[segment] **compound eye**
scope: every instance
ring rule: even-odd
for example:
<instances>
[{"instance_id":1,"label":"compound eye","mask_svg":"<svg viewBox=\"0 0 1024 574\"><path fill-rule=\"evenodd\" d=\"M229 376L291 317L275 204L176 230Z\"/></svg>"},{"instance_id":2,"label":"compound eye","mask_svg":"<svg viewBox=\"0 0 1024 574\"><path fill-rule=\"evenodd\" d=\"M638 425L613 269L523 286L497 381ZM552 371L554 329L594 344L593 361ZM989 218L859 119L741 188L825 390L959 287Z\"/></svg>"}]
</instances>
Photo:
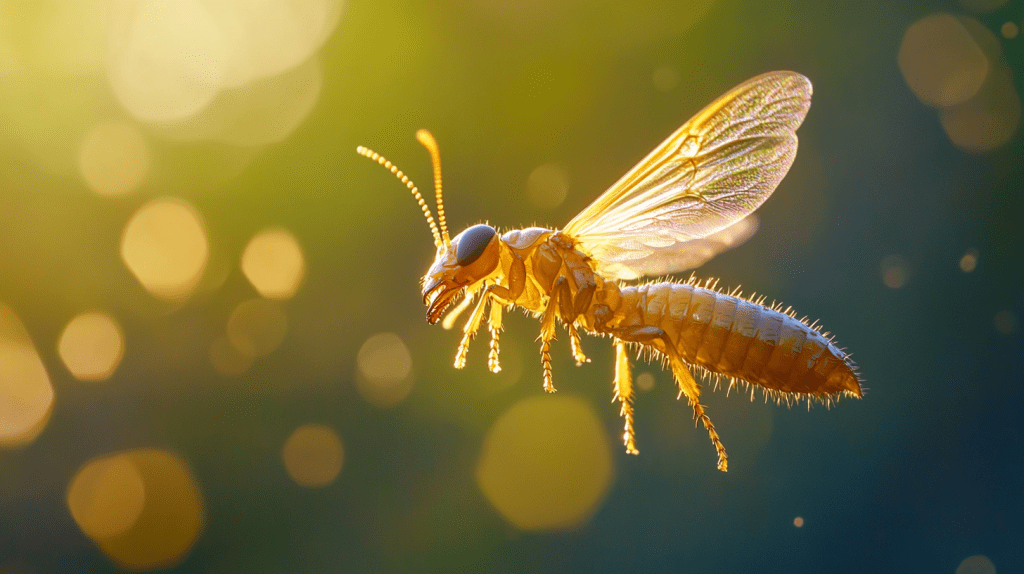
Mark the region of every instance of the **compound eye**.
<instances>
[{"instance_id":1,"label":"compound eye","mask_svg":"<svg viewBox=\"0 0 1024 574\"><path fill-rule=\"evenodd\" d=\"M495 229L488 225L480 224L469 228L461 233L456 250L456 261L461 266L466 266L471 264L481 256L485 250L491 239L496 233Z\"/></svg>"}]
</instances>

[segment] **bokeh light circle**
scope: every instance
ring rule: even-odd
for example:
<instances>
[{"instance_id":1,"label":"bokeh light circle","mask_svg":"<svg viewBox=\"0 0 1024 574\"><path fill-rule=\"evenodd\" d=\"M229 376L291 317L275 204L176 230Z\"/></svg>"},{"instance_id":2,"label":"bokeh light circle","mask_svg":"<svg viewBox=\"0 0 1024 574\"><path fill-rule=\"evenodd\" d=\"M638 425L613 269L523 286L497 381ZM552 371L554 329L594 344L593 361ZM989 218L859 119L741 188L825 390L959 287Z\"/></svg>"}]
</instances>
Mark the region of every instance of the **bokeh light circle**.
<instances>
[{"instance_id":1,"label":"bokeh light circle","mask_svg":"<svg viewBox=\"0 0 1024 574\"><path fill-rule=\"evenodd\" d=\"M267 355L276 349L284 339L287 332L287 316L277 303L263 299L251 299L238 304L229 317L227 328L227 336L233 346L240 352L251 357L259 357Z\"/></svg>"},{"instance_id":2,"label":"bokeh light circle","mask_svg":"<svg viewBox=\"0 0 1024 574\"><path fill-rule=\"evenodd\" d=\"M138 469L130 457L124 454L95 459L80 468L73 478L67 493L67 505L75 521L86 535L94 539L110 538L126 532L136 521L143 510L145 499L145 484Z\"/></svg>"},{"instance_id":3,"label":"bokeh light circle","mask_svg":"<svg viewBox=\"0 0 1024 574\"><path fill-rule=\"evenodd\" d=\"M250 239L243 252L241 260L241 267L244 274L257 291L264 297L275 299L287 299L294 295L303 277L305 270L305 262L301 248L292 234L282 229L269 229L260 232Z\"/></svg>"},{"instance_id":4,"label":"bokeh light circle","mask_svg":"<svg viewBox=\"0 0 1024 574\"><path fill-rule=\"evenodd\" d=\"M946 107L966 101L976 94L986 80L990 67L989 59L968 30L959 19L949 14L933 14L914 23L906 30L898 55L899 67L909 86L923 103L937 107Z\"/></svg>"},{"instance_id":5,"label":"bokeh light circle","mask_svg":"<svg viewBox=\"0 0 1024 574\"><path fill-rule=\"evenodd\" d=\"M537 396L520 401L495 421L485 437L476 472L477 484L488 500L508 521L519 528L529 530L572 529L585 522L603 499L612 481L613 471L609 438L589 404L578 398L567 396Z\"/></svg>"},{"instance_id":6,"label":"bokeh light circle","mask_svg":"<svg viewBox=\"0 0 1024 574\"><path fill-rule=\"evenodd\" d=\"M215 21L204 3L199 0L176 0L172 2L133 2L132 9L126 12L119 33L111 37L111 50L107 65L108 77L113 92L124 107L138 119L151 122L178 120L192 115L204 108L219 92L228 63L229 49Z\"/></svg>"},{"instance_id":7,"label":"bokeh light circle","mask_svg":"<svg viewBox=\"0 0 1024 574\"><path fill-rule=\"evenodd\" d=\"M45 426L49 419L54 399L54 391L45 367L24 326L12 310L0 303L0 447L19 447L32 442Z\"/></svg>"},{"instance_id":8,"label":"bokeh light circle","mask_svg":"<svg viewBox=\"0 0 1024 574\"><path fill-rule=\"evenodd\" d=\"M987 556L981 555L977 555L965 558L956 569L955 574L996 574L996 569L993 563Z\"/></svg>"},{"instance_id":9,"label":"bokeh light circle","mask_svg":"<svg viewBox=\"0 0 1024 574\"><path fill-rule=\"evenodd\" d=\"M357 388L363 398L372 404L382 407L394 406L403 400L410 392L414 382L412 374L412 357L404 341L394 333L386 332L373 335L364 342L357 355Z\"/></svg>"},{"instance_id":10,"label":"bokeh light circle","mask_svg":"<svg viewBox=\"0 0 1024 574\"><path fill-rule=\"evenodd\" d=\"M99 312L88 312L77 315L65 327L58 342L58 352L63 362L75 378L84 381L100 381L108 378L116 369L124 355L124 336L118 323L109 315Z\"/></svg>"},{"instance_id":11,"label":"bokeh light circle","mask_svg":"<svg viewBox=\"0 0 1024 574\"><path fill-rule=\"evenodd\" d=\"M940 113L940 122L950 140L959 148L967 152L980 153L995 149L1010 141L1019 127L1021 116L1021 102L1012 76L1005 63L993 70L988 80L975 97L962 104L943 109Z\"/></svg>"},{"instance_id":12,"label":"bokeh light circle","mask_svg":"<svg viewBox=\"0 0 1024 574\"><path fill-rule=\"evenodd\" d=\"M909 280L910 276L909 264L905 258L900 255L890 255L883 259L879 266L880 275L884 284L891 289L898 289L904 287Z\"/></svg>"},{"instance_id":13,"label":"bokeh light circle","mask_svg":"<svg viewBox=\"0 0 1024 574\"><path fill-rule=\"evenodd\" d=\"M152 201L141 208L131 217L124 230L121 242L121 257L127 267L150 293L162 299L179 300L187 298L197 285L205 269L210 254L205 226L199 213L189 204L181 200L165 198Z\"/></svg>"},{"instance_id":14,"label":"bokeh light circle","mask_svg":"<svg viewBox=\"0 0 1024 574\"><path fill-rule=\"evenodd\" d=\"M177 455L166 450L143 448L98 458L85 464L75 475L68 489L67 502L73 518L85 534L112 560L122 568L130 570L150 570L173 567L185 558L203 530L205 519L205 510L199 487L187 463Z\"/></svg>"},{"instance_id":15,"label":"bokeh light circle","mask_svg":"<svg viewBox=\"0 0 1024 574\"><path fill-rule=\"evenodd\" d=\"M288 438L282 449L282 458L289 476L299 485L312 488L325 486L333 482L341 470L344 457L343 444L335 431L328 426L308 424L297 428Z\"/></svg>"},{"instance_id":16,"label":"bokeh light circle","mask_svg":"<svg viewBox=\"0 0 1024 574\"><path fill-rule=\"evenodd\" d=\"M148 147L142 136L134 126L124 123L111 122L95 124L86 135L79 149L78 164L83 177L90 189L101 195L122 195L135 190L147 175L150 167L150 159Z\"/></svg>"},{"instance_id":17,"label":"bokeh light circle","mask_svg":"<svg viewBox=\"0 0 1024 574\"><path fill-rule=\"evenodd\" d=\"M562 204L566 198L569 186L569 179L567 171L560 163L546 163L539 166L532 171L527 180L527 197L532 204L541 209L552 209Z\"/></svg>"},{"instance_id":18,"label":"bokeh light circle","mask_svg":"<svg viewBox=\"0 0 1024 574\"><path fill-rule=\"evenodd\" d=\"M978 261L979 253L977 250L972 248L967 250L961 258L959 264L960 269L965 273L971 273L976 269Z\"/></svg>"},{"instance_id":19,"label":"bokeh light circle","mask_svg":"<svg viewBox=\"0 0 1024 574\"><path fill-rule=\"evenodd\" d=\"M240 352L226 335L222 335L211 342L209 356L211 363L216 371L224 377L233 378L242 374L254 363L254 355Z\"/></svg>"}]
</instances>

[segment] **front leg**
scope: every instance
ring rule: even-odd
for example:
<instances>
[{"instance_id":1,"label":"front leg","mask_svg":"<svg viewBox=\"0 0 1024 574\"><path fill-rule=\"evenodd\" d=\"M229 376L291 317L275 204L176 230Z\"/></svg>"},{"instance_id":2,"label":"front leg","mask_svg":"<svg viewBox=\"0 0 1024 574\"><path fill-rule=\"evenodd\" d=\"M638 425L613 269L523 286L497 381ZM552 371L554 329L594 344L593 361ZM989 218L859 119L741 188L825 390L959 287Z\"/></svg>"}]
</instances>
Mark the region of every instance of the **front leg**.
<instances>
[{"instance_id":1,"label":"front leg","mask_svg":"<svg viewBox=\"0 0 1024 574\"><path fill-rule=\"evenodd\" d=\"M556 390L553 385L550 352L550 343L555 337L556 318L560 307L566 299L564 295L568 290L568 282L564 276L559 276L554 282L548 303L542 315L540 336L541 342L541 354L543 377L543 387L545 391L550 393Z\"/></svg>"},{"instance_id":2,"label":"front leg","mask_svg":"<svg viewBox=\"0 0 1024 574\"><path fill-rule=\"evenodd\" d=\"M484 289L479 301L463 328L463 336L458 347L454 365L455 368L460 369L464 368L468 353L469 345L479 329L485 309L492 295L493 286Z\"/></svg>"},{"instance_id":3,"label":"front leg","mask_svg":"<svg viewBox=\"0 0 1024 574\"><path fill-rule=\"evenodd\" d=\"M501 369L499 361L499 335L502 328L502 315L504 306L497 297L495 297L491 304L488 326L491 335L490 346L488 356L488 368L493 373L499 373Z\"/></svg>"}]
</instances>

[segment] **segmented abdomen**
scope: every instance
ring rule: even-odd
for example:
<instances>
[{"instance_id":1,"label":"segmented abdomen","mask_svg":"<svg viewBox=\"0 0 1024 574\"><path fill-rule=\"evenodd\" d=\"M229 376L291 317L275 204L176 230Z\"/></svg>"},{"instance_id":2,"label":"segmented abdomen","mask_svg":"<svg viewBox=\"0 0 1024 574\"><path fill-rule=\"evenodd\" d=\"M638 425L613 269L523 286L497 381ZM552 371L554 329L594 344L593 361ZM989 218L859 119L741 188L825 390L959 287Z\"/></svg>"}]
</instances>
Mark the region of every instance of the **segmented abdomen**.
<instances>
[{"instance_id":1,"label":"segmented abdomen","mask_svg":"<svg viewBox=\"0 0 1024 574\"><path fill-rule=\"evenodd\" d=\"M664 282L622 288L623 299L627 301L636 296L635 318L642 318L642 324L659 327L666 332L683 359L722 376L738 379L781 393L796 393L823 396L840 393L861 396L862 392L852 361L824 335L815 328L787 313L753 301L693 285Z\"/></svg>"}]
</instances>

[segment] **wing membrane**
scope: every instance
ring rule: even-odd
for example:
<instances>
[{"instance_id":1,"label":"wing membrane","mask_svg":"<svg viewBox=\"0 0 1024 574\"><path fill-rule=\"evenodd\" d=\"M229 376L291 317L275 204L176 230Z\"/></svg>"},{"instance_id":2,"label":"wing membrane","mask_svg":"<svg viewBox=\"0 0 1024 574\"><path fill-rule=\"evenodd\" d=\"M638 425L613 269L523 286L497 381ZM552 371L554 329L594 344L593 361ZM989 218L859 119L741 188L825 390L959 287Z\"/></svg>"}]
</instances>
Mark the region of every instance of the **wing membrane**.
<instances>
[{"instance_id":1,"label":"wing membrane","mask_svg":"<svg viewBox=\"0 0 1024 574\"><path fill-rule=\"evenodd\" d=\"M796 131L810 107L811 82L794 72L772 72L751 79L727 92L687 122L575 218L562 230L596 261L600 271L611 278L626 279L681 271L703 263L715 254L742 241L710 241L724 247L709 251L707 243L694 242L734 225L753 212L772 193L793 162L797 147Z\"/></svg>"}]
</instances>

